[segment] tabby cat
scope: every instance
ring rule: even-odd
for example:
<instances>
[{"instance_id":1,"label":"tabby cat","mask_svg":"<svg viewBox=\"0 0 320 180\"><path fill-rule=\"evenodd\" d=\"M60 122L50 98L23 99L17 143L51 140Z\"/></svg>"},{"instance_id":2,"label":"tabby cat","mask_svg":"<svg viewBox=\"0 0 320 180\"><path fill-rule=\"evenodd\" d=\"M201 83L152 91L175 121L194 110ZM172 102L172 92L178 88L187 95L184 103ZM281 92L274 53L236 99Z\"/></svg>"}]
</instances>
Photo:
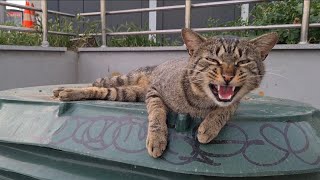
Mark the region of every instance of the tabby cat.
<instances>
[{"instance_id":1,"label":"tabby cat","mask_svg":"<svg viewBox=\"0 0 320 180\"><path fill-rule=\"evenodd\" d=\"M95 81L92 87L79 88L59 89L54 91L54 96L63 101L84 100L88 99L101 100L135 102L146 102L148 114L148 131L146 145L149 154L155 158L160 157L166 148L168 131L166 121L167 114L169 110L178 113L188 114L193 117L200 117L204 119L198 129L197 140L202 143L207 143L214 139L236 110L241 98L252 90L258 87L263 77L265 70L263 61L274 46L278 42L278 37L276 33L270 33L251 40L243 39L236 37L214 37L206 39L190 29L182 29L182 37L190 55L189 61L182 60L170 61L164 63L157 66L144 67L133 71L128 74L109 78L101 78Z\"/></svg>"}]
</instances>

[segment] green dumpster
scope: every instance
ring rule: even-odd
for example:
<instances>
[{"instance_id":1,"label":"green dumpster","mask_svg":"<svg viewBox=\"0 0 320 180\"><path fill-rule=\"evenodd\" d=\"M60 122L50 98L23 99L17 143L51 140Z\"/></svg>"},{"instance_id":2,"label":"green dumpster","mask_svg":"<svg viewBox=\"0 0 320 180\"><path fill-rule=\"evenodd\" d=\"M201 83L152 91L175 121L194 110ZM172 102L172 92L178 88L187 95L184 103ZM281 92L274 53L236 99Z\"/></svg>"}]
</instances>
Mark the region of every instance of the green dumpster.
<instances>
[{"instance_id":1,"label":"green dumpster","mask_svg":"<svg viewBox=\"0 0 320 180\"><path fill-rule=\"evenodd\" d=\"M0 178L15 179L50 179L54 180L67 179L85 180L90 179L225 179L236 177L258 179L319 179L320 161L320 112L309 105L294 101L251 95L245 98L233 119L225 126L217 138L207 145L200 144L196 139L196 131L201 119L192 119L186 115L168 113L169 143L167 150L161 158L155 159L149 156L145 148L145 142L147 131L147 112L143 103L132 103L101 101L91 101L61 102L51 98L52 90L61 86L45 86L0 91ZM86 85L63 85L75 87Z\"/></svg>"}]
</instances>

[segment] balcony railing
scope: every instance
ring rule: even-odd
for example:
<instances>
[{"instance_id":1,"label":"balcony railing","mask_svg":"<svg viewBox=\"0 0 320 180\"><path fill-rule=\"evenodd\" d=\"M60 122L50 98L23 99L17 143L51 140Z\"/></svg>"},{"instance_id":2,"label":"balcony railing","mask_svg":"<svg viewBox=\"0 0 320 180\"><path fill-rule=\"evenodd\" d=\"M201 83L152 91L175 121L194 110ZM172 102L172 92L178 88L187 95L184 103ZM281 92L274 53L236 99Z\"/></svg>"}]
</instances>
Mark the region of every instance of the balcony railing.
<instances>
[{"instance_id":1,"label":"balcony railing","mask_svg":"<svg viewBox=\"0 0 320 180\"><path fill-rule=\"evenodd\" d=\"M52 31L48 31L48 25L47 27L48 19L48 13L53 14L74 18L76 15L56 11L48 10L47 5L47 0L41 0L41 8L38 8L10 3L4 1L0 1L0 6L7 6L19 8L24 9L33 10L37 12L42 12L41 19L42 19L41 24L42 22L42 41L41 46L46 47L50 46L49 45L48 40L47 42L48 33L53 34L71 36L76 36L77 34L65 32ZM31 28L19 27L0 25L0 30L18 31L23 32L33 32L38 33L39 31L35 29Z\"/></svg>"},{"instance_id":2,"label":"balcony railing","mask_svg":"<svg viewBox=\"0 0 320 180\"><path fill-rule=\"evenodd\" d=\"M208 7L215 7L224 5L228 5L243 4L251 3L268 2L265 0L241 0L225 1L204 3L200 3L192 4L190 0L185 0L185 5L181 5L167 6L151 8L145 8L122 10L110 11L106 11L106 0L100 0L100 12L79 13L78 16L101 16L101 32L98 32L90 34L89 35L102 37L102 47L106 47L107 43L107 36L139 35L154 34L167 34L180 33L181 29L173 29L161 30L147 31L125 32L107 32L106 28L107 16L111 15L120 14L134 13L141 12L162 11L166 11L180 9L185 9L185 27L190 28L191 20L191 11L193 8ZM292 28L301 29L300 40L300 44L308 44L308 32L309 28L316 28L320 27L320 23L309 23L310 9L310 0L304 0L303 7L302 24L279 24L275 25L253 26L220 27L202 28L191 28L198 32L223 31L238 31L245 30L268 29L290 29ZM42 12L42 24L43 28L42 31L43 37L42 46L48 46L47 37L48 33L72 36L76 34L69 33L50 31L47 30L47 14L49 13L61 15L71 17L75 17L76 15L65 13L55 11L47 10L47 0L41 0L41 9L28 7L0 1L0 5L10 6ZM0 29L11 30L34 32L36 30L20 27L0 26ZM85 34L79 34L79 36L83 36Z\"/></svg>"}]
</instances>

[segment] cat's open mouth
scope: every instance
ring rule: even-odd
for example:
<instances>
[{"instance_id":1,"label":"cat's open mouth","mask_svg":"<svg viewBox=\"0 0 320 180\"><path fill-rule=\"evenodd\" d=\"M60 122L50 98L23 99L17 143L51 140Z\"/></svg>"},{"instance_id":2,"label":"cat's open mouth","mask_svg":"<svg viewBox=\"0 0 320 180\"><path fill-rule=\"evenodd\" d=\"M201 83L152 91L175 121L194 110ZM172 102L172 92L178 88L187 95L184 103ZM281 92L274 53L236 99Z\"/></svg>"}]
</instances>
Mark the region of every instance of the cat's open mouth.
<instances>
[{"instance_id":1,"label":"cat's open mouth","mask_svg":"<svg viewBox=\"0 0 320 180\"><path fill-rule=\"evenodd\" d=\"M212 92L215 96L218 101L227 102L228 102L232 101L233 97L238 93L241 88L242 87L228 86L224 86L213 84L211 84L209 85Z\"/></svg>"}]
</instances>

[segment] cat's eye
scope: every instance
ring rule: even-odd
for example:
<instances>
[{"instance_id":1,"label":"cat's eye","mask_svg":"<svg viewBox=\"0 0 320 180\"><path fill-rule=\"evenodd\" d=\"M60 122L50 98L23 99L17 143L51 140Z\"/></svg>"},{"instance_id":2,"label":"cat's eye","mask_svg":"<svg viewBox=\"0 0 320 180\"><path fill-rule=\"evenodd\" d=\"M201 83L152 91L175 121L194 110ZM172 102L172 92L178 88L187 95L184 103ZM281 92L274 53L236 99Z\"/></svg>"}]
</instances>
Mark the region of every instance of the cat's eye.
<instances>
[{"instance_id":1,"label":"cat's eye","mask_svg":"<svg viewBox=\"0 0 320 180\"><path fill-rule=\"evenodd\" d=\"M242 61L238 61L236 64L237 66L244 65L245 65L251 62L250 60L240 60Z\"/></svg>"},{"instance_id":2,"label":"cat's eye","mask_svg":"<svg viewBox=\"0 0 320 180\"><path fill-rule=\"evenodd\" d=\"M220 65L220 62L218 60L207 57L206 56L206 60L212 62L213 64Z\"/></svg>"}]
</instances>

